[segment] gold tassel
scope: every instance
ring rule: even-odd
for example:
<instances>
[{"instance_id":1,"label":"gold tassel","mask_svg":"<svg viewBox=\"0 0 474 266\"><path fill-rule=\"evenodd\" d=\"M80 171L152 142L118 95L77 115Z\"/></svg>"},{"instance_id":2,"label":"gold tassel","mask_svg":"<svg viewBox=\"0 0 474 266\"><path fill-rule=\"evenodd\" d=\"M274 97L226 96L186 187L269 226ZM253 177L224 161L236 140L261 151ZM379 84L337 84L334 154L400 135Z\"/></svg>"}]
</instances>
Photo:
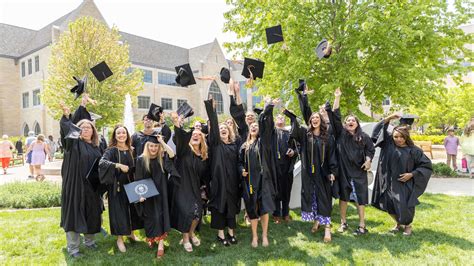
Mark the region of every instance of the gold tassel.
<instances>
[{"instance_id":1,"label":"gold tassel","mask_svg":"<svg viewBox=\"0 0 474 266\"><path fill-rule=\"evenodd\" d=\"M315 173L314 163L313 165L312 163L312 173Z\"/></svg>"}]
</instances>

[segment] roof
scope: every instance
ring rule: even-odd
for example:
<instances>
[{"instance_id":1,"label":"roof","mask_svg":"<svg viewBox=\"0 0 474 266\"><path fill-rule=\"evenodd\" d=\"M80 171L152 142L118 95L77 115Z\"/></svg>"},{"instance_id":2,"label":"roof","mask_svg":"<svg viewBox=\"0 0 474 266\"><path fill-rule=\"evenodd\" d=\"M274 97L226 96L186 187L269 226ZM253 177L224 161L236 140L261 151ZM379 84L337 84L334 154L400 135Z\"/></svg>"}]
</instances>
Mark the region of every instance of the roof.
<instances>
[{"instance_id":1,"label":"roof","mask_svg":"<svg viewBox=\"0 0 474 266\"><path fill-rule=\"evenodd\" d=\"M29 29L24 28L6 24L0 23L0 36L3 36L0 39L0 55L3 56L15 58L20 56L25 47L28 43L35 35L36 31Z\"/></svg>"}]
</instances>

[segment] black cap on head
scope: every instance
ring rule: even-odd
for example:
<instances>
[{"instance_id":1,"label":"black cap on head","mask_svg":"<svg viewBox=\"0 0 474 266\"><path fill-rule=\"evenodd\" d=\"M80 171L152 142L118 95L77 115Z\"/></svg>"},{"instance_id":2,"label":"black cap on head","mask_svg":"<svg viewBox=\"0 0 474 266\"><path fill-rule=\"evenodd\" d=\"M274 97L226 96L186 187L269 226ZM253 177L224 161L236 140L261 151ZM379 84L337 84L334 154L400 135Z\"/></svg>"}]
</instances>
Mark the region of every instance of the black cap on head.
<instances>
[{"instance_id":1,"label":"black cap on head","mask_svg":"<svg viewBox=\"0 0 474 266\"><path fill-rule=\"evenodd\" d=\"M155 131L155 132L152 133L152 135L147 136L147 141L145 142L150 142L152 143L159 144L159 142L157 138L158 135L160 135L159 133Z\"/></svg>"},{"instance_id":2,"label":"black cap on head","mask_svg":"<svg viewBox=\"0 0 474 266\"><path fill-rule=\"evenodd\" d=\"M105 61L102 61L102 62L98 64L90 69L91 71L99 82L101 82L109 77L113 75L113 73Z\"/></svg>"},{"instance_id":3,"label":"black cap on head","mask_svg":"<svg viewBox=\"0 0 474 266\"><path fill-rule=\"evenodd\" d=\"M77 84L69 91L75 94L75 100L81 95L85 92L86 87L87 83L87 76L86 76L82 79L81 80L75 77L72 77L76 80Z\"/></svg>"},{"instance_id":4,"label":"black cap on head","mask_svg":"<svg viewBox=\"0 0 474 266\"><path fill-rule=\"evenodd\" d=\"M157 105L153 103L151 103L147 116L150 119L154 121L159 122L160 120L160 115L163 111L162 107Z\"/></svg>"},{"instance_id":5,"label":"black cap on head","mask_svg":"<svg viewBox=\"0 0 474 266\"><path fill-rule=\"evenodd\" d=\"M281 25L277 25L266 29L267 44L271 44L280 42L284 41Z\"/></svg>"},{"instance_id":6,"label":"black cap on head","mask_svg":"<svg viewBox=\"0 0 474 266\"><path fill-rule=\"evenodd\" d=\"M185 118L187 118L193 115L194 113L192 107L186 102L184 102L178 107L177 114L184 117Z\"/></svg>"},{"instance_id":7,"label":"black cap on head","mask_svg":"<svg viewBox=\"0 0 474 266\"><path fill-rule=\"evenodd\" d=\"M399 123L400 121L400 125L409 125L411 126L414 122L415 119L420 117L417 117L419 116L409 114L405 114L400 118Z\"/></svg>"},{"instance_id":8,"label":"black cap on head","mask_svg":"<svg viewBox=\"0 0 474 266\"><path fill-rule=\"evenodd\" d=\"M196 84L196 82L191 69L190 64L185 64L183 65L177 66L176 65L175 70L177 74L175 81L183 87L185 87L191 85Z\"/></svg>"},{"instance_id":9,"label":"black cap on head","mask_svg":"<svg viewBox=\"0 0 474 266\"><path fill-rule=\"evenodd\" d=\"M257 59L245 58L244 61L244 66L242 71L242 75L247 79L251 78L251 73L252 73L254 81L257 77L259 78L263 78L264 66L264 62Z\"/></svg>"},{"instance_id":10,"label":"black cap on head","mask_svg":"<svg viewBox=\"0 0 474 266\"><path fill-rule=\"evenodd\" d=\"M260 115L263 111L263 109L261 108L256 107L252 110L258 115Z\"/></svg>"},{"instance_id":11,"label":"black cap on head","mask_svg":"<svg viewBox=\"0 0 474 266\"><path fill-rule=\"evenodd\" d=\"M323 39L317 46L315 50L317 55L320 59L330 57L331 53L332 53L332 49L329 43L326 39Z\"/></svg>"},{"instance_id":12,"label":"black cap on head","mask_svg":"<svg viewBox=\"0 0 474 266\"><path fill-rule=\"evenodd\" d=\"M220 77L221 81L225 83L226 84L228 84L230 80L230 73L229 69L228 69L224 67L220 70Z\"/></svg>"}]
</instances>

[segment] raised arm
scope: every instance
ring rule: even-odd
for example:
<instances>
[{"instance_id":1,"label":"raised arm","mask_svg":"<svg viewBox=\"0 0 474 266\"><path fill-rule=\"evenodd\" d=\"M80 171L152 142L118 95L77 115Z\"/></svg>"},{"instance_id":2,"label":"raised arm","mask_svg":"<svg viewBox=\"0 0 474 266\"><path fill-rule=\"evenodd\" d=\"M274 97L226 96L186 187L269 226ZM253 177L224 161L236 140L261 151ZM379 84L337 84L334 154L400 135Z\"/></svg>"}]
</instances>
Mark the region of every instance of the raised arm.
<instances>
[{"instance_id":1,"label":"raised arm","mask_svg":"<svg viewBox=\"0 0 474 266\"><path fill-rule=\"evenodd\" d=\"M309 104L308 97L306 93L297 93L301 112L306 125L308 125L312 112L311 108Z\"/></svg>"},{"instance_id":2,"label":"raised arm","mask_svg":"<svg viewBox=\"0 0 474 266\"><path fill-rule=\"evenodd\" d=\"M171 147L165 142L164 136L158 135L157 138L159 142L162 146L166 153L168 154L169 158L174 158L175 154L175 153Z\"/></svg>"},{"instance_id":3,"label":"raised arm","mask_svg":"<svg viewBox=\"0 0 474 266\"><path fill-rule=\"evenodd\" d=\"M205 100L204 102L209 121L209 136L208 134L209 139L209 143L212 147L218 144L220 139L219 128L217 113L215 111L213 105L213 100L211 99L209 100Z\"/></svg>"},{"instance_id":4,"label":"raised arm","mask_svg":"<svg viewBox=\"0 0 474 266\"><path fill-rule=\"evenodd\" d=\"M261 134L261 140L264 145L265 148L269 148L271 147L272 135L274 131L274 123L273 112L274 106L278 103L279 99L276 99L272 101L274 102L267 102L263 112L260 116L259 119L259 126Z\"/></svg>"},{"instance_id":5,"label":"raised arm","mask_svg":"<svg viewBox=\"0 0 474 266\"><path fill-rule=\"evenodd\" d=\"M232 117L235 121L236 122L238 127L239 135L243 138L248 126L247 125L245 121L245 111L242 104L241 105L240 94L240 87L236 86L233 88L235 89L233 94L238 95L237 101L235 101L231 100L231 102L229 110Z\"/></svg>"},{"instance_id":6,"label":"raised arm","mask_svg":"<svg viewBox=\"0 0 474 266\"><path fill-rule=\"evenodd\" d=\"M290 138L291 136L296 142L301 143L304 139L306 130L299 125L296 115L295 115L291 112L285 109L284 112L285 115L290 118L291 124Z\"/></svg>"}]
</instances>

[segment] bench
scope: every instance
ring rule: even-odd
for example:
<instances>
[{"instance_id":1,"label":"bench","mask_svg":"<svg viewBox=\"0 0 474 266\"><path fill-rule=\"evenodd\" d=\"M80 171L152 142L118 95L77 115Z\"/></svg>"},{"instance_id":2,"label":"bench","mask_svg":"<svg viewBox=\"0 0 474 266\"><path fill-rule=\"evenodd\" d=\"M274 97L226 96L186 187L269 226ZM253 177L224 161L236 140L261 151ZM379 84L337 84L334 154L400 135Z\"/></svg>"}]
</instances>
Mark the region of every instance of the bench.
<instances>
[{"instance_id":1,"label":"bench","mask_svg":"<svg viewBox=\"0 0 474 266\"><path fill-rule=\"evenodd\" d=\"M24 156L21 154L22 155L14 154L11 159L10 161L10 165L11 167L21 163L22 167L24 164Z\"/></svg>"},{"instance_id":2,"label":"bench","mask_svg":"<svg viewBox=\"0 0 474 266\"><path fill-rule=\"evenodd\" d=\"M433 159L432 146L432 142L430 141L414 141L414 144L420 148L421 148L423 152L430 153L431 159Z\"/></svg>"}]
</instances>

